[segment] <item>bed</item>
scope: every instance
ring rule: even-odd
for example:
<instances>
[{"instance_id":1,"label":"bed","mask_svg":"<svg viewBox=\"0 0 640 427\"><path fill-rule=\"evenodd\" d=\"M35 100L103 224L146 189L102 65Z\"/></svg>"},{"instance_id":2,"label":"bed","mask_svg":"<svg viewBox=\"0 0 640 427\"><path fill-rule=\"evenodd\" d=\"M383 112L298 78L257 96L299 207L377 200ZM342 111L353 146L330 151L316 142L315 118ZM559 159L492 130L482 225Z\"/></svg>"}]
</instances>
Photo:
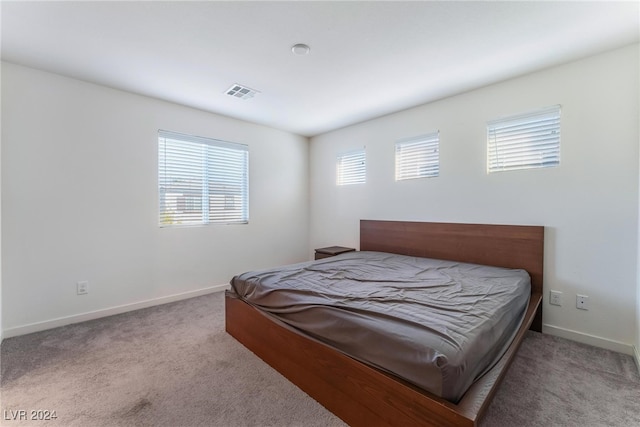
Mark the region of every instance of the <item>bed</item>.
<instances>
[{"instance_id":1,"label":"bed","mask_svg":"<svg viewBox=\"0 0 640 427\"><path fill-rule=\"evenodd\" d=\"M530 294L524 304L524 314L519 327L510 335L498 361L460 396L448 395L449 400L407 378L345 354L313 336L304 335L298 330L240 299L233 291L226 295L226 328L229 333L269 364L350 425L393 425L474 426L479 422L518 348L527 329L541 330L541 309L544 227L530 226L488 225L362 220L360 224L360 251L393 254L525 270L530 278ZM358 253L353 253L347 257L359 257Z\"/></svg>"}]
</instances>

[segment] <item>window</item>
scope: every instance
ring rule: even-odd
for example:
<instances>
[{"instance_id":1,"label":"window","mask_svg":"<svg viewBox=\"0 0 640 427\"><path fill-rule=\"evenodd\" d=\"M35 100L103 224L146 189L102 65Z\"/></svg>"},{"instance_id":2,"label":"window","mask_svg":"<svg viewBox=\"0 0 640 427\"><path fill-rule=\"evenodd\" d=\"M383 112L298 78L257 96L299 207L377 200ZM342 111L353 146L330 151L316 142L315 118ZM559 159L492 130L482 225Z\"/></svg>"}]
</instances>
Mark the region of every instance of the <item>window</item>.
<instances>
[{"instance_id":1,"label":"window","mask_svg":"<svg viewBox=\"0 0 640 427\"><path fill-rule=\"evenodd\" d=\"M396 181L419 178L432 177L437 177L439 174L439 131L434 133L396 142L395 147L396 177Z\"/></svg>"},{"instance_id":2,"label":"window","mask_svg":"<svg viewBox=\"0 0 640 427\"><path fill-rule=\"evenodd\" d=\"M366 181L366 162L365 149L342 154L337 157L337 185L347 185L365 183Z\"/></svg>"},{"instance_id":3,"label":"window","mask_svg":"<svg viewBox=\"0 0 640 427\"><path fill-rule=\"evenodd\" d=\"M560 106L556 105L542 110L492 121L487 123L488 157L488 173L510 170L549 167L559 165L560 145Z\"/></svg>"},{"instance_id":4,"label":"window","mask_svg":"<svg viewBox=\"0 0 640 427\"><path fill-rule=\"evenodd\" d=\"M186 135L160 130L158 134L159 156L158 172L159 186L159 222L161 227L188 225L203 225L213 223L248 223L248 147L245 145Z\"/></svg>"}]
</instances>

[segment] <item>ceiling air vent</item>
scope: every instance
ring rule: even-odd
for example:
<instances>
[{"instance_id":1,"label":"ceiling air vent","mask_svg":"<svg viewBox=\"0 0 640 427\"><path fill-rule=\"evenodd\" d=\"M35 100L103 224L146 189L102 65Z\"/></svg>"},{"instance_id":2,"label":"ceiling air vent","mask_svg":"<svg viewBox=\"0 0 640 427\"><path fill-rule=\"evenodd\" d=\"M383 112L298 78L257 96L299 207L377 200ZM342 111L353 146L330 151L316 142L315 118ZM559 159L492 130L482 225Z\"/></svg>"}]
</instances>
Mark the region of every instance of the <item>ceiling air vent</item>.
<instances>
[{"instance_id":1,"label":"ceiling air vent","mask_svg":"<svg viewBox=\"0 0 640 427\"><path fill-rule=\"evenodd\" d=\"M239 84L233 84L225 93L228 95L236 97L242 99L249 99L253 97L260 92L255 90Z\"/></svg>"}]
</instances>

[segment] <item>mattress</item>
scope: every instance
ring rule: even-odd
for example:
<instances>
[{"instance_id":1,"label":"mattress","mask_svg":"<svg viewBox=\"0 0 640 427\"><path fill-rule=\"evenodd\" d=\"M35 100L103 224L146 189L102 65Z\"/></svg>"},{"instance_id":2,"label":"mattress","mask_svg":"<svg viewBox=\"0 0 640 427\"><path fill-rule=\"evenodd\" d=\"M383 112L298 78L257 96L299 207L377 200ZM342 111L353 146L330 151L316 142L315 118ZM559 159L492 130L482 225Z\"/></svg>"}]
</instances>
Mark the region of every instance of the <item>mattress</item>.
<instances>
[{"instance_id":1,"label":"mattress","mask_svg":"<svg viewBox=\"0 0 640 427\"><path fill-rule=\"evenodd\" d=\"M499 360L513 339L523 320L530 295L530 277L526 271L375 252L352 252L325 259L241 274L231 280L231 293L275 319L358 360L388 372L449 401L457 403L467 389Z\"/></svg>"}]
</instances>

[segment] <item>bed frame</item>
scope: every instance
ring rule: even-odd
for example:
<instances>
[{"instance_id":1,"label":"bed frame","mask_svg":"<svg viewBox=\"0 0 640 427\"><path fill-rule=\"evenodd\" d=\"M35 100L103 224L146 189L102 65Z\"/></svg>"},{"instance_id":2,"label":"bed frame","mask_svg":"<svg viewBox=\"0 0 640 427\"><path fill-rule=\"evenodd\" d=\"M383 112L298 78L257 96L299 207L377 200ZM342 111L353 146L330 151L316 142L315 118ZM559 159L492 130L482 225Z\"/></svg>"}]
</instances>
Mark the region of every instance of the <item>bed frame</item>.
<instances>
[{"instance_id":1,"label":"bed frame","mask_svg":"<svg viewBox=\"0 0 640 427\"><path fill-rule=\"evenodd\" d=\"M473 384L457 405L415 387L401 379L355 360L319 342L308 338L275 321L228 292L226 298L226 331L246 347L351 426L476 426L488 407L528 328L541 332L544 226L519 226L360 220L360 250L378 251L513 268L522 268L529 272L532 280L532 293L525 319L510 347L494 368Z\"/></svg>"}]
</instances>

